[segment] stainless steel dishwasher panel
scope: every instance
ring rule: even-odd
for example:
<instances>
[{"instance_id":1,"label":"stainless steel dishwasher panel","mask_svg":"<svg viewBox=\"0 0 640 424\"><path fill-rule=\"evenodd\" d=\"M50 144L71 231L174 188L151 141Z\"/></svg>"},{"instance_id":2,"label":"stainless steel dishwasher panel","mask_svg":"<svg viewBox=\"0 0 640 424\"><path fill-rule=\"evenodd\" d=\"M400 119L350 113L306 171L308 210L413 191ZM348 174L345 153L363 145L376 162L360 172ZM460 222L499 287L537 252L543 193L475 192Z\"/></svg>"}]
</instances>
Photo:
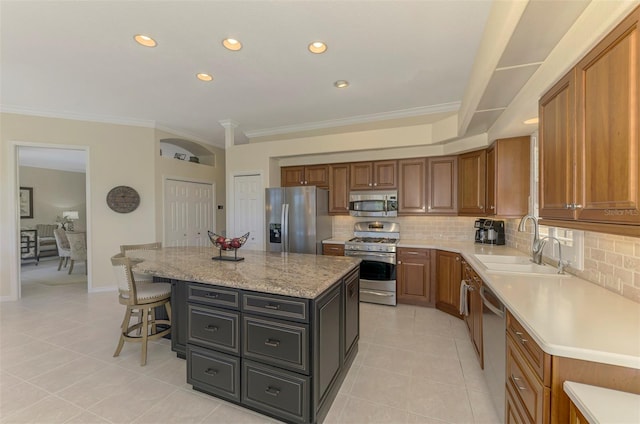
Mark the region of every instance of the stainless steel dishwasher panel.
<instances>
[{"instance_id":1,"label":"stainless steel dishwasher panel","mask_svg":"<svg viewBox=\"0 0 640 424\"><path fill-rule=\"evenodd\" d=\"M484 358L484 373L490 394L500 421L498 422L505 422L505 395L506 341L506 319L505 308L503 304L487 286L483 285L480 290L480 295L483 302L483 336Z\"/></svg>"}]
</instances>

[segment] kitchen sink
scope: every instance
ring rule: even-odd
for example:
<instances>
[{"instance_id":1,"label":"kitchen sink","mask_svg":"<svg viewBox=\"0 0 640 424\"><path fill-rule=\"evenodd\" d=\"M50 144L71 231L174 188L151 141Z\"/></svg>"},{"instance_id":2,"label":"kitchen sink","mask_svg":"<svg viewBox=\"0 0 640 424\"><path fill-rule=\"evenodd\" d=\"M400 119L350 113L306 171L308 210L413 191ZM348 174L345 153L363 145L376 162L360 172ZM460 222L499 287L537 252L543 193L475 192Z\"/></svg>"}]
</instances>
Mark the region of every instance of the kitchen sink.
<instances>
[{"instance_id":1,"label":"kitchen sink","mask_svg":"<svg viewBox=\"0 0 640 424\"><path fill-rule=\"evenodd\" d=\"M523 273L551 276L557 276L561 277L565 276L569 276L569 274L557 274L558 270L555 267L547 265L539 265L531 262L529 257L523 256L495 255L475 255L476 257L489 272L516 273L516 274Z\"/></svg>"}]
</instances>

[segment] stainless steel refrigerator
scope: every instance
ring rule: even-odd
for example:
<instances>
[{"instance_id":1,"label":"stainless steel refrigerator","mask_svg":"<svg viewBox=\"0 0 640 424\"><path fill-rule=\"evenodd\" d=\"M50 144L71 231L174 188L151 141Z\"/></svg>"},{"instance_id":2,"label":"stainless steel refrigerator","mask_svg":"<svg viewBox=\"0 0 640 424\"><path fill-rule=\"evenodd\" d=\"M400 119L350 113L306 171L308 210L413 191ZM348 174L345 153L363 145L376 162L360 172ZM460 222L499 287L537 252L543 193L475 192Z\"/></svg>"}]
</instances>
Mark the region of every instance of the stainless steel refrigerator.
<instances>
[{"instance_id":1,"label":"stainless steel refrigerator","mask_svg":"<svg viewBox=\"0 0 640 424\"><path fill-rule=\"evenodd\" d=\"M283 252L317 254L322 254L322 240L332 238L332 219L328 212L329 195L328 190L311 186L299 186L301 187L267 188L265 197L266 207L266 230L268 241L267 250L273 252Z\"/></svg>"}]
</instances>

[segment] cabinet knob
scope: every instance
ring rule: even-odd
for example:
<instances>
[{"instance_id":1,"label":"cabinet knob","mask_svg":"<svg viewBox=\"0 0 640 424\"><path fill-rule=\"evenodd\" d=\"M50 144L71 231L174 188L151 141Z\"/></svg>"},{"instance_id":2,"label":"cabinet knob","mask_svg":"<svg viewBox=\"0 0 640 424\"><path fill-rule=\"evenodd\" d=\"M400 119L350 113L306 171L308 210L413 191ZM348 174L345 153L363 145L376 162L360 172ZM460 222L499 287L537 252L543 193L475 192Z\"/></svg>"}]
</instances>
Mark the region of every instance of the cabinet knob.
<instances>
[{"instance_id":1,"label":"cabinet knob","mask_svg":"<svg viewBox=\"0 0 640 424\"><path fill-rule=\"evenodd\" d=\"M490 206L490 210L494 210L495 208L495 206Z\"/></svg>"},{"instance_id":2,"label":"cabinet knob","mask_svg":"<svg viewBox=\"0 0 640 424\"><path fill-rule=\"evenodd\" d=\"M484 210L484 206L483 205L479 205L479 209L480 209Z\"/></svg>"},{"instance_id":3,"label":"cabinet knob","mask_svg":"<svg viewBox=\"0 0 640 424\"><path fill-rule=\"evenodd\" d=\"M371 187L372 185L372 183L368 183L368 186Z\"/></svg>"},{"instance_id":4,"label":"cabinet knob","mask_svg":"<svg viewBox=\"0 0 640 424\"><path fill-rule=\"evenodd\" d=\"M457 257L455 258L458 263L460 260L461 260L459 256L455 256Z\"/></svg>"},{"instance_id":5,"label":"cabinet knob","mask_svg":"<svg viewBox=\"0 0 640 424\"><path fill-rule=\"evenodd\" d=\"M375 186L377 186L377 183L372 184Z\"/></svg>"},{"instance_id":6,"label":"cabinet knob","mask_svg":"<svg viewBox=\"0 0 640 424\"><path fill-rule=\"evenodd\" d=\"M400 265L403 263L401 261L397 261L397 264Z\"/></svg>"}]
</instances>

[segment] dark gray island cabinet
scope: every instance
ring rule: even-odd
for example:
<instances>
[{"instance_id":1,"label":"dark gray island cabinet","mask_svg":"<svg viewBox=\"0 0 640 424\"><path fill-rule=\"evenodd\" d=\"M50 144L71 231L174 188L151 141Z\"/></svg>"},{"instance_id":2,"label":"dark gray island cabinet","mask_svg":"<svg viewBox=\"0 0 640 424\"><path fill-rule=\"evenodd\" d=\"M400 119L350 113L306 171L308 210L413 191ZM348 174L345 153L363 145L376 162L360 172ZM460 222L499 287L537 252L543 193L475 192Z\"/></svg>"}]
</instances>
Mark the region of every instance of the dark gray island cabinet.
<instances>
[{"instance_id":1,"label":"dark gray island cabinet","mask_svg":"<svg viewBox=\"0 0 640 424\"><path fill-rule=\"evenodd\" d=\"M187 381L194 389L225 399L288 422L303 423L322 422L328 411L357 352L359 333L359 266L357 265L313 299L289 296L203 283L172 280L173 294L172 303L173 317L172 348L187 361Z\"/></svg>"}]
</instances>

